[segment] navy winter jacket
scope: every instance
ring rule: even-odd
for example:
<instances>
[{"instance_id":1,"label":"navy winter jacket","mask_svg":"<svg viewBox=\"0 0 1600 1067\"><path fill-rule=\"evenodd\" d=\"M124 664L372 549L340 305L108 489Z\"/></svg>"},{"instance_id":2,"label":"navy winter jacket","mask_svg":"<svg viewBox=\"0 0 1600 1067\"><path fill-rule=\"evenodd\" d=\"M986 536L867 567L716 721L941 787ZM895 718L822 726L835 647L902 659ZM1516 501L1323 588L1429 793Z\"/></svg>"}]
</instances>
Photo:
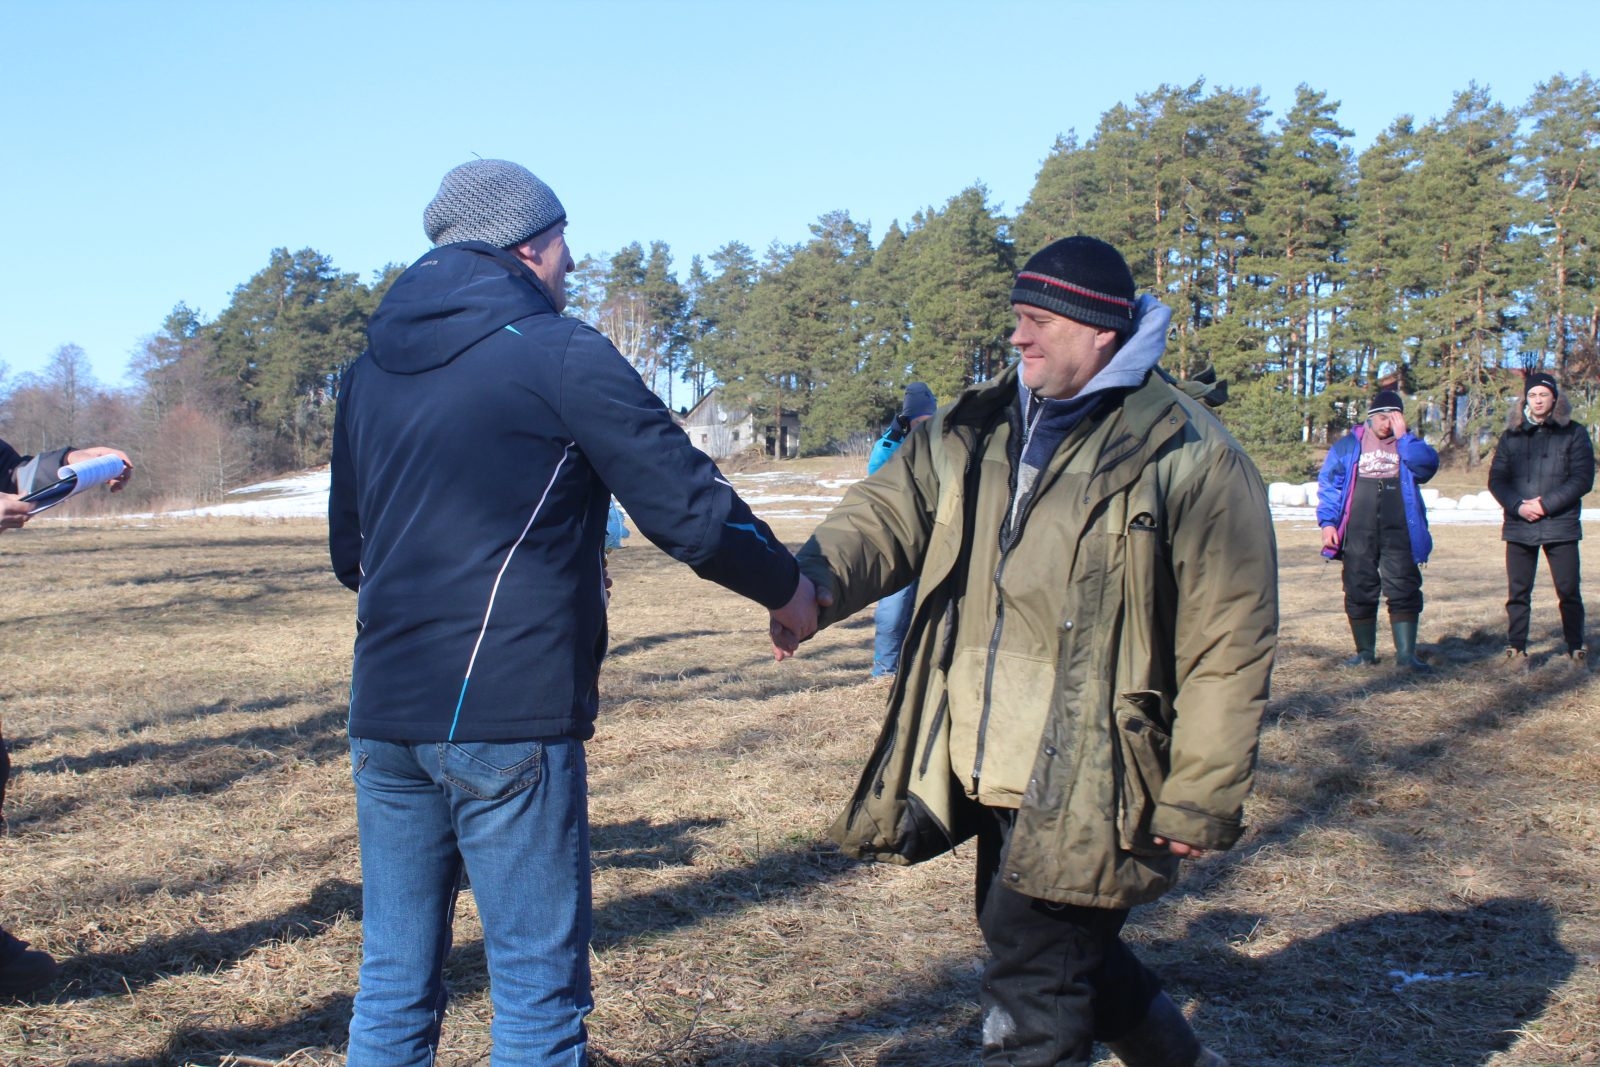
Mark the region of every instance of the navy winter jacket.
<instances>
[{"instance_id":1,"label":"navy winter jacket","mask_svg":"<svg viewBox=\"0 0 1600 1067\"><path fill-rule=\"evenodd\" d=\"M411 741L474 741L593 735L598 670L607 645L601 557L610 495L615 494L644 535L701 576L773 608L792 596L799 575L793 557L673 422L667 409L605 337L577 320L560 316L538 278L511 254L477 242L434 248L399 277L368 325L369 348L343 378L334 427L329 550L338 579L359 592L350 714L352 736Z\"/></svg>"}]
</instances>

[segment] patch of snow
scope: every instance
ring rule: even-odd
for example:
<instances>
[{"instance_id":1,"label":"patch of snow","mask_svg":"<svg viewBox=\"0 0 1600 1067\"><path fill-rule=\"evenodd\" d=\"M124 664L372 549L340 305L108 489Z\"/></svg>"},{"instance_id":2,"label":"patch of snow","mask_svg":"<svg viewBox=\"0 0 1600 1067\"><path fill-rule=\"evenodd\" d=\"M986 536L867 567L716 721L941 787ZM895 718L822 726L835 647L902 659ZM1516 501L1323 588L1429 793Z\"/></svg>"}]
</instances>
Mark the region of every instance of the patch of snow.
<instances>
[{"instance_id":1,"label":"patch of snow","mask_svg":"<svg viewBox=\"0 0 1600 1067\"><path fill-rule=\"evenodd\" d=\"M820 503L837 504L842 498L837 496L781 495L759 496L740 494L746 503L753 509L770 504L795 503Z\"/></svg>"},{"instance_id":2,"label":"patch of snow","mask_svg":"<svg viewBox=\"0 0 1600 1067\"><path fill-rule=\"evenodd\" d=\"M227 516L264 518L323 517L327 516L330 473L326 468L287 478L271 480L232 490L228 493L229 501L220 504L168 512L171 517L198 516Z\"/></svg>"},{"instance_id":3,"label":"patch of snow","mask_svg":"<svg viewBox=\"0 0 1600 1067\"><path fill-rule=\"evenodd\" d=\"M1480 977L1484 976L1484 972L1446 972L1439 974L1430 974L1426 972L1408 972L1401 970L1390 970L1387 977L1400 979L1391 989L1395 992L1399 992L1406 987L1415 983L1441 982Z\"/></svg>"},{"instance_id":4,"label":"patch of snow","mask_svg":"<svg viewBox=\"0 0 1600 1067\"><path fill-rule=\"evenodd\" d=\"M294 476L266 481L230 491L226 503L165 513L162 517L205 516L228 516L258 518L326 518L330 473L326 468ZM823 496L816 490L841 490L860 479L820 480L783 471L748 474L735 474L729 479L751 507L764 519L822 518L842 497L842 492ZM1433 495L1428 517L1431 525L1469 524L1480 525L1499 524L1503 516L1499 505L1486 490L1454 500L1425 487L1424 493ZM1316 522L1316 483L1273 483L1267 487L1274 522ZM1587 508L1580 513L1582 522L1600 522L1600 508ZM127 519L153 518L149 515L128 515Z\"/></svg>"}]
</instances>

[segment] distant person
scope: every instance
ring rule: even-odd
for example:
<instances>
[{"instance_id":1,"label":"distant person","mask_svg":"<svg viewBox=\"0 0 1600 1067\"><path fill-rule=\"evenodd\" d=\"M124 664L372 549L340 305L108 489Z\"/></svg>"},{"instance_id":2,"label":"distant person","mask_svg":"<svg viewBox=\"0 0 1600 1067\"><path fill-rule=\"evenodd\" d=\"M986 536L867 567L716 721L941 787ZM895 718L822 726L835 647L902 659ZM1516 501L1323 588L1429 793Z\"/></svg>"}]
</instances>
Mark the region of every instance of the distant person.
<instances>
[{"instance_id":1,"label":"distant person","mask_svg":"<svg viewBox=\"0 0 1600 1067\"><path fill-rule=\"evenodd\" d=\"M0 440L0 533L25 526L32 516L33 507L19 498L59 482L57 473L62 467L101 456L113 455L123 459L124 472L107 483L111 491L120 491L132 475L133 469L125 453L105 446L83 449L61 448L35 456L22 456L7 442ZM27 996L45 988L56 979L59 969L56 961L46 952L29 948L27 944L0 927L0 999ZM3 828L3 809L10 764L3 737L3 723L0 723L0 828Z\"/></svg>"},{"instance_id":2,"label":"distant person","mask_svg":"<svg viewBox=\"0 0 1600 1067\"><path fill-rule=\"evenodd\" d=\"M1556 591L1567 656L1578 662L1586 661L1585 615L1581 592L1579 542L1582 538L1581 500L1594 486L1594 451L1586 426L1572 420L1570 403L1549 373L1535 372L1527 376L1523 399L1510 412L1508 428L1501 434L1490 469L1488 487L1505 511L1502 538L1505 543L1508 586L1506 657L1515 660L1525 659L1530 625L1531 594L1541 547Z\"/></svg>"},{"instance_id":3,"label":"distant person","mask_svg":"<svg viewBox=\"0 0 1600 1067\"><path fill-rule=\"evenodd\" d=\"M603 553L611 492L645 536L700 575L773 609L773 626L813 627L813 589L781 542L751 511L604 336L562 313L574 264L565 240L565 209L547 184L514 162L478 159L449 171L422 216L432 248L396 280L370 321L368 349L343 377L334 430L329 538L333 570L358 594L349 730L363 878L363 956L348 1045L348 1067L433 1064L447 997L443 977L456 895L467 872L481 918L493 1009L493 1062L521 1067L586 1063L591 896L584 741L595 732L598 669L606 647Z\"/></svg>"},{"instance_id":4,"label":"distant person","mask_svg":"<svg viewBox=\"0 0 1600 1067\"><path fill-rule=\"evenodd\" d=\"M1433 547L1420 487L1436 473L1439 461L1436 450L1408 429L1399 393L1383 389L1372 398L1365 421L1329 449L1319 475L1317 519L1322 531L1323 556L1342 560L1344 604L1356 650L1344 663L1351 667L1376 663L1377 617L1380 596L1386 600L1397 666L1427 672L1432 669L1416 655L1420 615L1423 609L1421 565L1427 561Z\"/></svg>"},{"instance_id":5,"label":"distant person","mask_svg":"<svg viewBox=\"0 0 1600 1067\"><path fill-rule=\"evenodd\" d=\"M1215 1067L1223 1058L1202 1046L1177 1006L1119 936L1131 907L1157 899L1176 883L1181 859L1231 847L1240 836L1277 639L1277 551L1264 486L1249 458L1206 407L1158 370L1172 313L1152 296L1139 297L1124 257L1104 241L1080 236L1054 242L1029 259L1011 289L1018 365L966 391L908 435L895 462L852 487L799 553L803 570L836 601L820 618L831 625L920 575L916 606L882 738L833 834L848 854L905 863L922 862L976 835L976 912L989 954L981 979L983 1065L1086 1065L1098 1040L1129 1064ZM782 659L799 641L774 627L772 644Z\"/></svg>"},{"instance_id":6,"label":"distant person","mask_svg":"<svg viewBox=\"0 0 1600 1067\"><path fill-rule=\"evenodd\" d=\"M897 672L900 654L916 593L916 580L908 586L879 600L874 610L875 639L873 661L869 676L875 678L892 676ZM931 418L937 407L934 395L926 383L914 382L906 387L901 410L874 446L866 467L869 476L879 470L894 455L911 429Z\"/></svg>"}]
</instances>

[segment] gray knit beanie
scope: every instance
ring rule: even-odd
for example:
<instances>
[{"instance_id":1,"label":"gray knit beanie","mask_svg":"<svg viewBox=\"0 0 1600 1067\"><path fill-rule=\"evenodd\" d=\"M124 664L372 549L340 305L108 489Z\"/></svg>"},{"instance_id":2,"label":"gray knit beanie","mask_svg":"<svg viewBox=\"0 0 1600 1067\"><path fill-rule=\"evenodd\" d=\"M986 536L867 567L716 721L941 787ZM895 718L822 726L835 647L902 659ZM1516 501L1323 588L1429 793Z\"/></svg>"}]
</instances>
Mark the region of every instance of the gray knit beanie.
<instances>
[{"instance_id":1,"label":"gray knit beanie","mask_svg":"<svg viewBox=\"0 0 1600 1067\"><path fill-rule=\"evenodd\" d=\"M456 167L444 176L438 192L423 213L426 236L435 246L467 241L481 241L502 249L515 246L565 220L566 212L551 188L521 165L502 160L476 159Z\"/></svg>"}]
</instances>

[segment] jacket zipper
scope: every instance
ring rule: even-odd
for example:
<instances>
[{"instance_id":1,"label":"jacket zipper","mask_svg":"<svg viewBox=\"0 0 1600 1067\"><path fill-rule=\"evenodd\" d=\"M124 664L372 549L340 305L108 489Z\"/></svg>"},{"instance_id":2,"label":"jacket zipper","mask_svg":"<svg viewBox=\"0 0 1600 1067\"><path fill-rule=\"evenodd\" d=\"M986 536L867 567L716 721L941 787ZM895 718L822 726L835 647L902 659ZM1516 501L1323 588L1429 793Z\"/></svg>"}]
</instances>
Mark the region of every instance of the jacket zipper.
<instances>
[{"instance_id":1,"label":"jacket zipper","mask_svg":"<svg viewBox=\"0 0 1600 1067\"><path fill-rule=\"evenodd\" d=\"M982 709L978 725L972 779L973 792L977 791L985 756L987 726L991 716L993 680L995 671L995 660L1004 627L1004 602L1001 581L1009 552L1019 539L1021 522L1028 501L1019 499L1020 489L1018 474L1033 433L1044 411L1044 405L1039 402L1025 428L1016 466L1011 473L1012 500L1009 505L1010 515L1001 538L1000 555L993 578L996 603L996 618L987 654ZM1039 483L1036 477L1028 491L1029 499Z\"/></svg>"},{"instance_id":2,"label":"jacket zipper","mask_svg":"<svg viewBox=\"0 0 1600 1067\"><path fill-rule=\"evenodd\" d=\"M985 756L987 725L991 715L995 660L1003 630L1004 609L1001 579L1010 552L1020 538L1020 529L1045 471L1041 467L1040 478L1036 478L1029 490L1027 500L1012 500L1011 513L1017 523L1002 536L1000 559L993 578L996 594L996 619L987 656L982 712L980 717L972 777L973 792L976 794ZM1098 465L1091 476L1089 485L1139 450L1130 448ZM1035 416L1026 428L1018 462L1018 468L1039 416ZM1148 439L1148 433L1137 444L1142 447ZM1086 485L1084 503L1089 503L1089 493ZM1037 410L1042 415L1042 403Z\"/></svg>"}]
</instances>

